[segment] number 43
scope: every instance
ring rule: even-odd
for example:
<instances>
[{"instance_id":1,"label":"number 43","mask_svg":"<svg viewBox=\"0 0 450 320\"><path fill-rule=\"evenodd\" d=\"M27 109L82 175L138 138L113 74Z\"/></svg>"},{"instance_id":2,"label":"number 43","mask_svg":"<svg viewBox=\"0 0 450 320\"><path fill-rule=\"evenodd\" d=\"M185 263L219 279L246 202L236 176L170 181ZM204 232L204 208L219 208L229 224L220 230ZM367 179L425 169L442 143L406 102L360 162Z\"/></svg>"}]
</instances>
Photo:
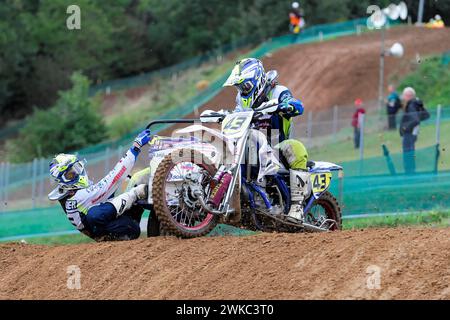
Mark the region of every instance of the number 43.
<instances>
[{"instance_id":1,"label":"number 43","mask_svg":"<svg viewBox=\"0 0 450 320\"><path fill-rule=\"evenodd\" d=\"M313 183L313 187L320 190L325 189L327 184L327 175L325 174L316 174Z\"/></svg>"}]
</instances>

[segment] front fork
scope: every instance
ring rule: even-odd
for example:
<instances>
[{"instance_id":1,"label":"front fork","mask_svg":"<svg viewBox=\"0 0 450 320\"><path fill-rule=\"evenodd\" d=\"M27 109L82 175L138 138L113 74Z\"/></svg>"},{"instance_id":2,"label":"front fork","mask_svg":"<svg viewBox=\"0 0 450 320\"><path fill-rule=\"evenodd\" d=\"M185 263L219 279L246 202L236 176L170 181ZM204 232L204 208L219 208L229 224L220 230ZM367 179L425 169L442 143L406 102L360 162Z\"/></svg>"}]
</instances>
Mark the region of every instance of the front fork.
<instances>
[{"instance_id":1,"label":"front fork","mask_svg":"<svg viewBox=\"0 0 450 320\"><path fill-rule=\"evenodd\" d=\"M249 130L242 139L242 145L239 153L237 157L237 161L233 165L233 177L224 199L222 203L222 206L225 218L227 218L234 211L230 209L231 196L233 192L236 185L237 180L240 174L240 170L242 161L245 153L244 151L249 137ZM238 140L234 142L235 146L234 150L237 151L238 148L237 143L240 141Z\"/></svg>"},{"instance_id":2,"label":"front fork","mask_svg":"<svg viewBox=\"0 0 450 320\"><path fill-rule=\"evenodd\" d=\"M245 152L241 151L246 149L245 148L249 133L247 132L245 136L241 140L243 144L240 151L237 156L237 161L235 161L230 170L232 173L232 179L229 185L226 193L220 205L218 210L212 208L206 203L201 191L196 191L195 194L199 201L201 206L208 212L210 212L216 215L222 215L226 218L235 211L230 209L230 205L232 194L236 185L237 180L240 174L240 165L242 162ZM237 144L235 146L236 153L237 151ZM239 140L234 143L236 144L240 141Z\"/></svg>"}]
</instances>

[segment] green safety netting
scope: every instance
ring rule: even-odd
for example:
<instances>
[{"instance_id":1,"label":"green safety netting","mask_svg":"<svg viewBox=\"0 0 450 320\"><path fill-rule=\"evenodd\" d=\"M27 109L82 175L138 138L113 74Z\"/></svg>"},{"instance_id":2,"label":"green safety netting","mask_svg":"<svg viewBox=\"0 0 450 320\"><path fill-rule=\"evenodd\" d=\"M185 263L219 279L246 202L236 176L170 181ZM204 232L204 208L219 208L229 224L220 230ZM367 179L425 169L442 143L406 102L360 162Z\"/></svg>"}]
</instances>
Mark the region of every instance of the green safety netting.
<instances>
[{"instance_id":1,"label":"green safety netting","mask_svg":"<svg viewBox=\"0 0 450 320\"><path fill-rule=\"evenodd\" d=\"M345 216L357 215L361 214L368 215L380 213L387 214L409 212L417 212L433 210L446 210L450 209L450 194L448 191L450 188L450 172L440 172L437 174L433 172L427 173L420 173L409 175L388 175L343 177L342 185L343 212ZM333 185L332 191L338 194L339 190L337 186Z\"/></svg>"},{"instance_id":2,"label":"green safety netting","mask_svg":"<svg viewBox=\"0 0 450 320\"><path fill-rule=\"evenodd\" d=\"M344 162L339 164L345 169L342 179L335 177L336 182L332 185L331 191L342 199L344 215L406 212L414 212L450 208L450 171L435 171L439 157L437 146L434 146L417 150L413 153L388 155L370 158L362 160ZM406 160L407 167L411 165L412 160L415 164L415 173L405 173L404 165Z\"/></svg>"},{"instance_id":3,"label":"green safety netting","mask_svg":"<svg viewBox=\"0 0 450 320\"><path fill-rule=\"evenodd\" d=\"M384 151L384 156L368 158L361 160L350 161L341 163L346 177L361 176L388 175L400 175L405 173L405 164L407 169L414 165L415 169L415 172L435 172L437 169L439 150L436 146L432 146L411 152L395 154L390 154L387 148Z\"/></svg>"},{"instance_id":4,"label":"green safety netting","mask_svg":"<svg viewBox=\"0 0 450 320\"><path fill-rule=\"evenodd\" d=\"M397 154L391 155L392 162L396 170L395 174L390 170L385 156L363 159L364 166L362 172L360 160L340 163L344 169L344 175L340 178L335 173L330 190L341 202L344 217L363 214L417 212L438 209L450 209L450 172L434 172L436 157L436 147L430 147L415 151L416 169L415 174L405 174L403 168L403 154ZM66 218L59 206L53 207L0 213L0 240L11 240L19 236L26 236L72 232L73 228ZM216 230L216 234L220 234L224 229L222 227Z\"/></svg>"},{"instance_id":5,"label":"green safety netting","mask_svg":"<svg viewBox=\"0 0 450 320\"><path fill-rule=\"evenodd\" d=\"M446 52L442 55L442 64L446 66L450 63L450 51Z\"/></svg>"}]
</instances>

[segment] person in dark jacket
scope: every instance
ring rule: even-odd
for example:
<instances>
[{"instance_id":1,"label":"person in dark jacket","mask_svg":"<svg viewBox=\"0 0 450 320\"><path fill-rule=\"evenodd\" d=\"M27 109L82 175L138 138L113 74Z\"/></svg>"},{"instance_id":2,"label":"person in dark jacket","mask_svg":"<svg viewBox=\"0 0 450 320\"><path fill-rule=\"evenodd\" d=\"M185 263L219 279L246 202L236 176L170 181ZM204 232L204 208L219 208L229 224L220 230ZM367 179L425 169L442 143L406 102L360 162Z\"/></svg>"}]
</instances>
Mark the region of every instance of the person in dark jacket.
<instances>
[{"instance_id":1,"label":"person in dark jacket","mask_svg":"<svg viewBox=\"0 0 450 320\"><path fill-rule=\"evenodd\" d=\"M424 105L420 100L416 98L416 93L414 89L410 87L406 87L403 91L402 97L403 103L403 114L400 125L400 135L402 138L403 155L404 169L406 174L411 174L415 172L415 145L419 133L420 121L420 105Z\"/></svg>"},{"instance_id":2,"label":"person in dark jacket","mask_svg":"<svg viewBox=\"0 0 450 320\"><path fill-rule=\"evenodd\" d=\"M391 130L395 130L396 128L396 115L399 109L401 109L401 101L399 96L394 86L389 84L388 88L389 94L387 98L387 105L388 125L388 129Z\"/></svg>"},{"instance_id":3,"label":"person in dark jacket","mask_svg":"<svg viewBox=\"0 0 450 320\"><path fill-rule=\"evenodd\" d=\"M360 115L365 114L365 110L363 107L363 101L359 98L355 100L355 104L356 110L353 115L352 118L352 125L354 128L354 148L357 149L360 147Z\"/></svg>"}]
</instances>

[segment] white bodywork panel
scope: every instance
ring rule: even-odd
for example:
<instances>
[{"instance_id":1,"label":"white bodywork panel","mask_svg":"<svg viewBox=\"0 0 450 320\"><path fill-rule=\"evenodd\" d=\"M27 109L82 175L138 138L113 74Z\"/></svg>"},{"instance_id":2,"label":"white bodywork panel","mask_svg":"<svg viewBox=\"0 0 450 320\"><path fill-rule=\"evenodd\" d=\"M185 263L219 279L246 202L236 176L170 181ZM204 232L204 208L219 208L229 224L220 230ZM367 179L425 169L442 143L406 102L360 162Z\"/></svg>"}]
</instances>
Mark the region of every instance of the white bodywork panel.
<instances>
[{"instance_id":1,"label":"white bodywork panel","mask_svg":"<svg viewBox=\"0 0 450 320\"><path fill-rule=\"evenodd\" d=\"M314 168L313 166L312 171L331 170L340 170L344 169L340 166L336 164L330 162L318 161L313 162L315 163Z\"/></svg>"}]
</instances>

